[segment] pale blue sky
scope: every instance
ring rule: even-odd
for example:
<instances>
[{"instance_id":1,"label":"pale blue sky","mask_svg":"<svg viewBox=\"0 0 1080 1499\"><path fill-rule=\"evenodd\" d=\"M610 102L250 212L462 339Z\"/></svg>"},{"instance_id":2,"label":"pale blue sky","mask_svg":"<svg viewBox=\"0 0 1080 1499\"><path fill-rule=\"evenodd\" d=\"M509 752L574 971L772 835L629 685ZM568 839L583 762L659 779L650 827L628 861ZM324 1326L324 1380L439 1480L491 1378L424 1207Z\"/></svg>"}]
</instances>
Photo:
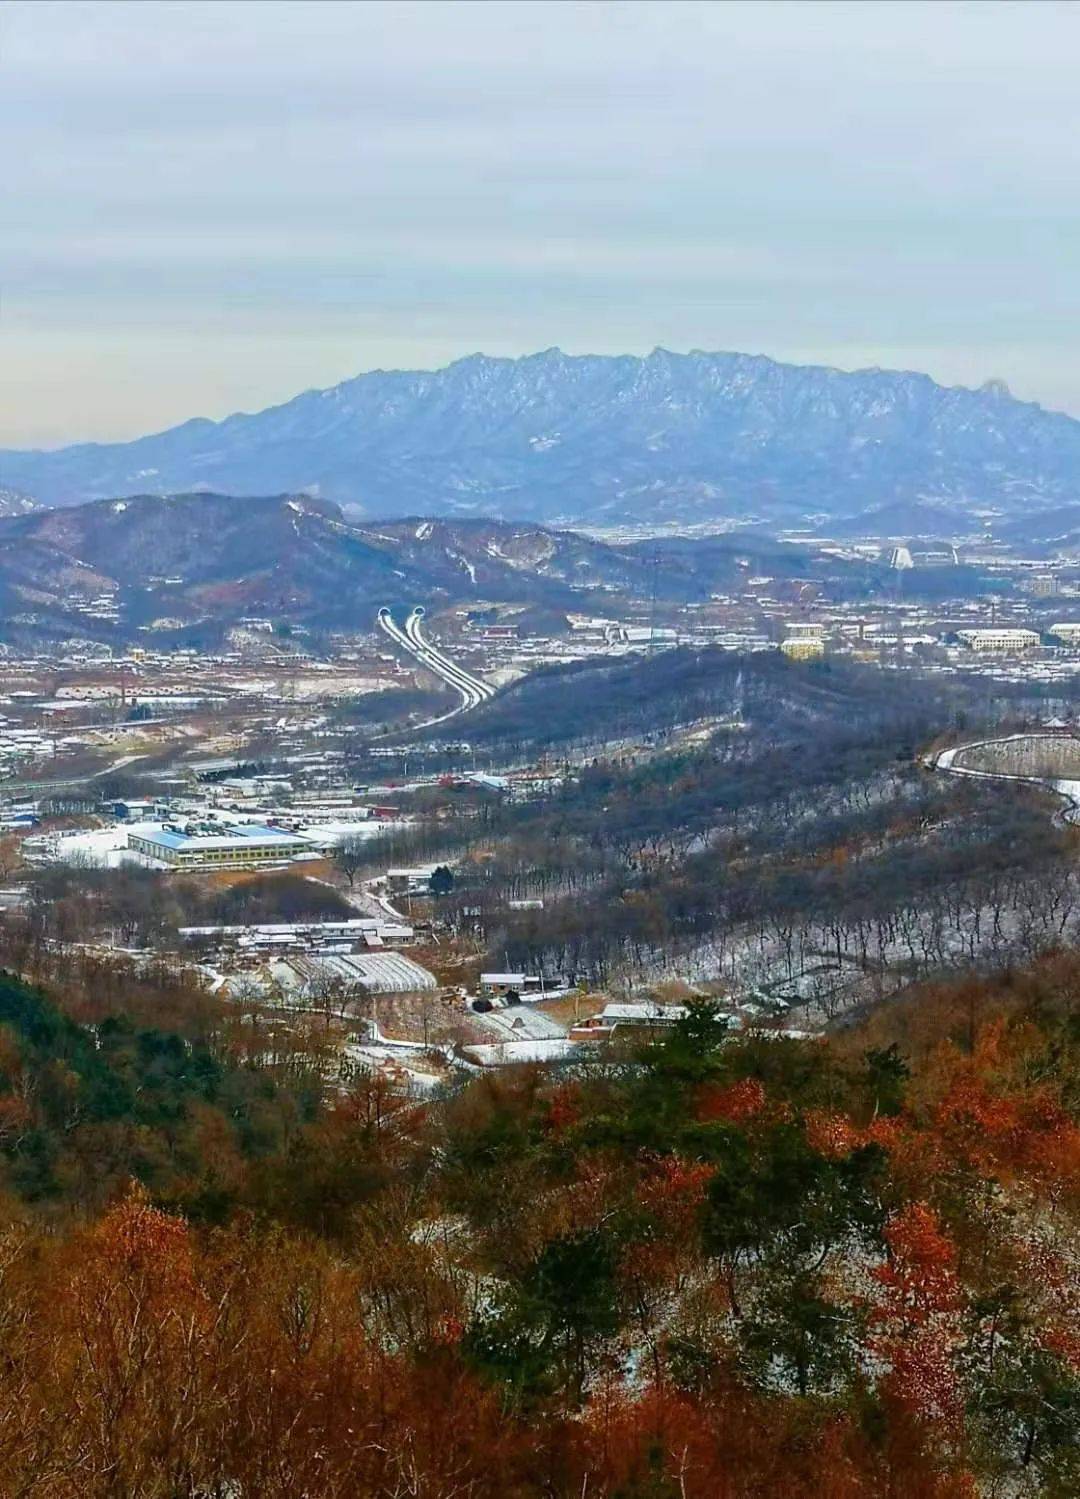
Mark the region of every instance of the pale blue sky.
<instances>
[{"instance_id":1,"label":"pale blue sky","mask_svg":"<svg viewBox=\"0 0 1080 1499\"><path fill-rule=\"evenodd\" d=\"M60 3L8 0L0 8L0 442L9 446L131 436L193 416L253 409L376 366L431 366L469 352L520 353L557 344L571 351L646 351L655 345L747 350L795 360L920 368L949 383L1004 377L1016 393L1080 414L1080 7L1063 4L650 4L524 4Z\"/></svg>"}]
</instances>

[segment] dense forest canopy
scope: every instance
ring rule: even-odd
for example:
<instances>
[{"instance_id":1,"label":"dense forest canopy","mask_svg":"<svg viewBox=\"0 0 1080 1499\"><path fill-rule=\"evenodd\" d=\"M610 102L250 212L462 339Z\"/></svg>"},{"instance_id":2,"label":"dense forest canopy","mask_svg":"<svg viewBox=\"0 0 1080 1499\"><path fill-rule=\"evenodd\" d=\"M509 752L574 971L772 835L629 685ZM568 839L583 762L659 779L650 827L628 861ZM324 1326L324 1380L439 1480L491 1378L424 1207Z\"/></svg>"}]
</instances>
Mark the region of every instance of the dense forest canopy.
<instances>
[{"instance_id":1,"label":"dense forest canopy","mask_svg":"<svg viewBox=\"0 0 1080 1499\"><path fill-rule=\"evenodd\" d=\"M828 1040L731 1037L710 1004L697 1005L669 1035L554 1074L527 1067L465 1083L420 1106L391 1096L367 1074L330 1073L316 1043L179 988L156 996L145 978L104 995L94 982L57 979L48 993L8 976L0 985L0 1146L5 1224L0 1242L0 1462L4 1493L32 1495L238 1495L607 1496L636 1499L757 1495L1072 1495L1080 1482L1080 1239L1080 960L1064 953L1004 976L923 987Z\"/></svg>"}]
</instances>

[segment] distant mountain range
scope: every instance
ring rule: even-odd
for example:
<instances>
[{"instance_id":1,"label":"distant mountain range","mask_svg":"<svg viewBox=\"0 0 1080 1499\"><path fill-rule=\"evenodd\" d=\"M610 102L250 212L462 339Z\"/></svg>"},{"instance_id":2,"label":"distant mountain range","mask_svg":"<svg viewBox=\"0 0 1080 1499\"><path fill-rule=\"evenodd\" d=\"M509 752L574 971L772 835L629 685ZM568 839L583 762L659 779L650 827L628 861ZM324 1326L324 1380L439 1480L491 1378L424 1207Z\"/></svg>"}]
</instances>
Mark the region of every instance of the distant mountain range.
<instances>
[{"instance_id":1,"label":"distant mountain range","mask_svg":"<svg viewBox=\"0 0 1080 1499\"><path fill-rule=\"evenodd\" d=\"M462 601L518 603L552 609L597 609L618 612L628 599L702 600L763 569L797 582L849 575L855 588L870 587L872 570L762 537L735 533L689 542L685 537L618 547L574 533L523 523L435 518L350 524L337 506L301 495L243 499L202 493L167 497L139 496L38 511L0 520L0 638L82 635L104 639L212 640L229 624L251 615L320 628L368 629L381 604L435 607Z\"/></svg>"},{"instance_id":2,"label":"distant mountain range","mask_svg":"<svg viewBox=\"0 0 1080 1499\"><path fill-rule=\"evenodd\" d=\"M923 374L794 366L746 354L656 351L647 357L570 356L553 349L517 360L473 355L435 372L372 372L252 415L236 414L219 423L201 419L129 443L77 445L52 452L0 452L0 485L62 507L105 497L203 490L237 495L300 492L336 501L358 516L487 516L559 524L698 523L728 519L792 525L843 520L850 533L864 513L933 501L960 528L986 510L1007 516L1080 498L1080 421L1013 398L998 381L976 390L942 387Z\"/></svg>"}]
</instances>

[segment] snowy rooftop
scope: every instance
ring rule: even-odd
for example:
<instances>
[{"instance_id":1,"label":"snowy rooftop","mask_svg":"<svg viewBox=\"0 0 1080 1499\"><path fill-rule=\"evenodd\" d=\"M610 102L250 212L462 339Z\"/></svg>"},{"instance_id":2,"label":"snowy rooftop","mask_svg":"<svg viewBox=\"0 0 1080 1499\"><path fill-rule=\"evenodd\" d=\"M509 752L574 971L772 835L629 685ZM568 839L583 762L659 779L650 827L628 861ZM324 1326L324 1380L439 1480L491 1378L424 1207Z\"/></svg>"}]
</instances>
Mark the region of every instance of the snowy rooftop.
<instances>
[{"instance_id":1,"label":"snowy rooftop","mask_svg":"<svg viewBox=\"0 0 1080 1499\"><path fill-rule=\"evenodd\" d=\"M277 845L284 850L311 846L309 840L291 833L254 823L221 826L220 831L208 832L195 831L191 832L163 827L149 830L141 830L135 835L146 841L174 850L210 850L240 848L256 843Z\"/></svg>"}]
</instances>

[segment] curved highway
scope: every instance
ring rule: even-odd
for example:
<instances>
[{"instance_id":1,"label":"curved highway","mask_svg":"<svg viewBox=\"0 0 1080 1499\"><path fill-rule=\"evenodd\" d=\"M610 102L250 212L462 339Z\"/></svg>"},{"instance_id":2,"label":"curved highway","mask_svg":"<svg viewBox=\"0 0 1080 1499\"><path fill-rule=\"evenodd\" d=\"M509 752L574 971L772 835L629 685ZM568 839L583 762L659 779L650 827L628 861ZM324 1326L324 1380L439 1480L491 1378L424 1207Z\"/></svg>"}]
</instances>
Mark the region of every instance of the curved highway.
<instances>
[{"instance_id":1,"label":"curved highway","mask_svg":"<svg viewBox=\"0 0 1080 1499\"><path fill-rule=\"evenodd\" d=\"M425 653L425 659L429 659L446 674L445 679L471 695L479 693L479 701L486 701L495 695L495 690L482 680L463 669L453 661L436 645L424 637L421 631L421 622L425 614L424 606L416 606L406 621L405 633L418 651Z\"/></svg>"},{"instance_id":2,"label":"curved highway","mask_svg":"<svg viewBox=\"0 0 1080 1499\"><path fill-rule=\"evenodd\" d=\"M421 625L425 612L422 606L415 607L407 619L403 631L395 622L389 608L384 606L378 610L377 623L395 644L456 691L462 698L460 706L445 717L471 710L494 696L496 692L491 686L460 667L423 636Z\"/></svg>"}]
</instances>

